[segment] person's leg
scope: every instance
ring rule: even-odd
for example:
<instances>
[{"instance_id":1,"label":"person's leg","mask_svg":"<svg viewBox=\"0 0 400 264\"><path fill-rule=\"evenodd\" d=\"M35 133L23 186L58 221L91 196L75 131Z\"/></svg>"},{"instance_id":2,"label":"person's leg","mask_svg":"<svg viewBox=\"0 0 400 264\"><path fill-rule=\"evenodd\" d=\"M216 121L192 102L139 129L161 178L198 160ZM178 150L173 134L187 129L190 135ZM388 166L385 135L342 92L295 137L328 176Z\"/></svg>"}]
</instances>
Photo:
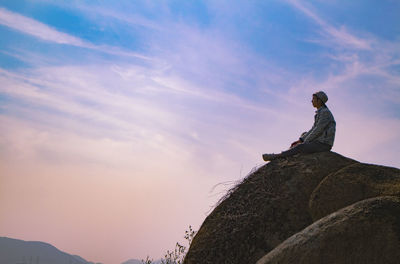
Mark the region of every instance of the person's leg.
<instances>
[{"instance_id":1,"label":"person's leg","mask_svg":"<svg viewBox=\"0 0 400 264\"><path fill-rule=\"evenodd\" d=\"M307 153L314 153L319 152L328 151L332 148L329 145L318 142L310 142L306 143L303 143L296 146L286 151L281 152L283 153L278 154L278 157L286 157L302 153L306 154Z\"/></svg>"},{"instance_id":2,"label":"person's leg","mask_svg":"<svg viewBox=\"0 0 400 264\"><path fill-rule=\"evenodd\" d=\"M321 143L319 142L310 142L308 143L303 143L296 146L290 149L279 154L263 154L262 156L264 161L269 161L278 158L286 157L302 153L306 154L307 153L313 153L326 151L330 151L331 147L330 145Z\"/></svg>"}]
</instances>

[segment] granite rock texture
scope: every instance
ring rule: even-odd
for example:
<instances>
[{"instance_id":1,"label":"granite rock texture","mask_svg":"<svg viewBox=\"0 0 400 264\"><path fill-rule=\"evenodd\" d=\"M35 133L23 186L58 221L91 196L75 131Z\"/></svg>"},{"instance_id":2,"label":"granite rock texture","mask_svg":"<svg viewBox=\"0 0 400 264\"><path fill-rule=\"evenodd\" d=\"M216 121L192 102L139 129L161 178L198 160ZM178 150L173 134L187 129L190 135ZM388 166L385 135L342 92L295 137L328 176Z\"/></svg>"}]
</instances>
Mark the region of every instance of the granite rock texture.
<instances>
[{"instance_id":1,"label":"granite rock texture","mask_svg":"<svg viewBox=\"0 0 400 264\"><path fill-rule=\"evenodd\" d=\"M258 261L256 264L289 264L293 263L304 264L342 264L346 263L357 264L394 264L399 263L400 257L400 198L387 196L367 199L356 203L327 216L314 223L303 230L289 238Z\"/></svg>"},{"instance_id":2,"label":"granite rock texture","mask_svg":"<svg viewBox=\"0 0 400 264\"><path fill-rule=\"evenodd\" d=\"M333 152L322 153L306 154L273 160L246 176L241 182L231 189L205 220L193 240L183 264L204 264L287 263L400 263L399 233L400 227L400 169L361 163Z\"/></svg>"},{"instance_id":3,"label":"granite rock texture","mask_svg":"<svg viewBox=\"0 0 400 264\"><path fill-rule=\"evenodd\" d=\"M339 209L347 206L359 201L369 198L381 196L396 196L400 197L400 170L395 168L361 163L355 163L325 177L313 192L310 198L310 213L315 221Z\"/></svg>"},{"instance_id":4,"label":"granite rock texture","mask_svg":"<svg viewBox=\"0 0 400 264\"><path fill-rule=\"evenodd\" d=\"M255 262L290 236L302 230L313 222L309 210L309 198L313 191L326 176L343 168L357 162L332 152L326 152L307 155L299 155L284 159L279 159L268 163L247 177L227 194L226 199L221 202L204 221L193 240L184 262L185 264L218 263L242 264Z\"/></svg>"}]
</instances>

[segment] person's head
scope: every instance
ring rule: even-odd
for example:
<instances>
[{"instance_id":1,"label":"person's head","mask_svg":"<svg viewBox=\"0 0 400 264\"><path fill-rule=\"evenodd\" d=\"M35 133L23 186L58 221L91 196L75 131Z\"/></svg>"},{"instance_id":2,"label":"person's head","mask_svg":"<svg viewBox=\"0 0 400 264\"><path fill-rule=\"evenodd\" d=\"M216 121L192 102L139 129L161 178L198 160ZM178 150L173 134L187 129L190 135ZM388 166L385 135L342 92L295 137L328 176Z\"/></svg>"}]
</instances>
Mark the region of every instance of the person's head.
<instances>
[{"instance_id":1,"label":"person's head","mask_svg":"<svg viewBox=\"0 0 400 264\"><path fill-rule=\"evenodd\" d=\"M320 91L313 94L312 102L313 106L317 108L318 109L323 106L324 106L327 101L328 101L328 96L322 91Z\"/></svg>"}]
</instances>

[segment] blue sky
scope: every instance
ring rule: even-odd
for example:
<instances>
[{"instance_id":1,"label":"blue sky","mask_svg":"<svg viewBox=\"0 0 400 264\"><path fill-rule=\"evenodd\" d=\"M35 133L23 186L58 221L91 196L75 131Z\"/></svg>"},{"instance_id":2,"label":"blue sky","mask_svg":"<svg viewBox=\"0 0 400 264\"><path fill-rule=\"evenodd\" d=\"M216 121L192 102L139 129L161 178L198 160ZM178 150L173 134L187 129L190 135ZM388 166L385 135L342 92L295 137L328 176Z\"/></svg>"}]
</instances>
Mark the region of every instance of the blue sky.
<instances>
[{"instance_id":1,"label":"blue sky","mask_svg":"<svg viewBox=\"0 0 400 264\"><path fill-rule=\"evenodd\" d=\"M157 258L181 240L186 227L190 224L198 228L213 205L228 187L214 185L222 182L233 183L241 179L254 167L262 164L261 153L281 151L312 125L314 110L310 102L312 93L323 89L329 96L328 105L337 120L337 133L333 151L363 162L399 167L400 132L400 2L390 0L378 1L301 0L239 1L42 1L0 1L0 158L0 214L8 216L0 220L0 235L23 239L47 241L67 251L94 261L120 263L130 258L144 258L148 254ZM30 221L20 220L22 215L31 215Z\"/></svg>"}]
</instances>

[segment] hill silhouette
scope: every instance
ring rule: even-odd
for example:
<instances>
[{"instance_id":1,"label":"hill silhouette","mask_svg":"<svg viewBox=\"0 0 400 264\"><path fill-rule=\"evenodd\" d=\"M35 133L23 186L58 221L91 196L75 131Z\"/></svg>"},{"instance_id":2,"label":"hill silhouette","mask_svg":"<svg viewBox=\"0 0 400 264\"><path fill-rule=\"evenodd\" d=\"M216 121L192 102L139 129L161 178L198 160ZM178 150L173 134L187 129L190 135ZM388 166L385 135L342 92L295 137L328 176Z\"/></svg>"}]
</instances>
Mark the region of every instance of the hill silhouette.
<instances>
[{"instance_id":1,"label":"hill silhouette","mask_svg":"<svg viewBox=\"0 0 400 264\"><path fill-rule=\"evenodd\" d=\"M32 264L56 264L93 264L93 262L89 262L82 258L78 256L69 254L61 251L55 247L50 244L44 242L34 241L26 241L10 238L4 237L0 237L0 264L17 264L15 263L25 264L31 263Z\"/></svg>"}]
</instances>

